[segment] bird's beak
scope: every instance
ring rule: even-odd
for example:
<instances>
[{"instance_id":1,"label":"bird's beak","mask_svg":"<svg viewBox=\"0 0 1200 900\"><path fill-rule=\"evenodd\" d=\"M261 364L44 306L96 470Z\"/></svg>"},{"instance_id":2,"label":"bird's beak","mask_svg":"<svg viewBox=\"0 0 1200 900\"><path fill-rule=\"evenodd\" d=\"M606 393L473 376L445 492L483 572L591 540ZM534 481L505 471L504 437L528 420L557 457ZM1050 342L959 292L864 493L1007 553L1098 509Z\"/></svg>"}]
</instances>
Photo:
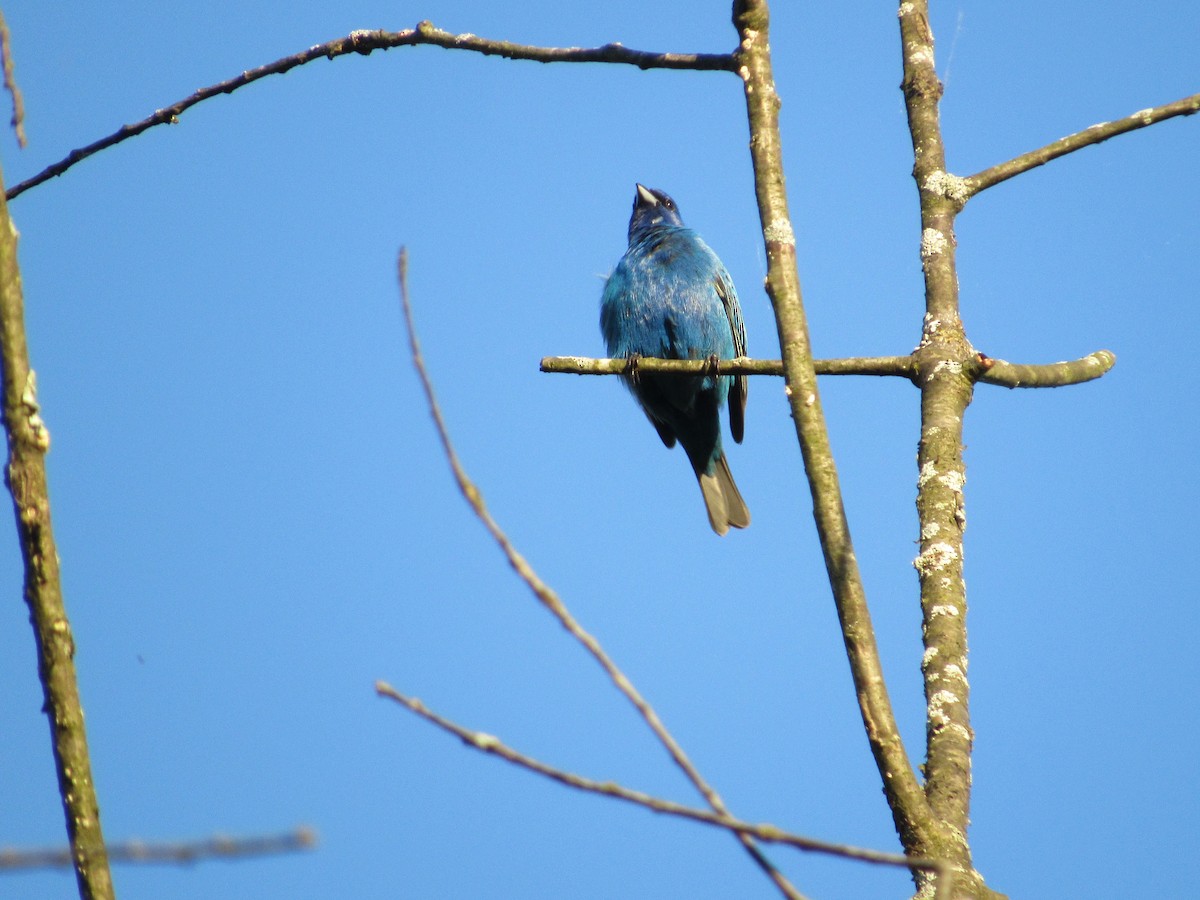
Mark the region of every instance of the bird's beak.
<instances>
[{"instance_id":1,"label":"bird's beak","mask_svg":"<svg viewBox=\"0 0 1200 900\"><path fill-rule=\"evenodd\" d=\"M648 188L639 183L635 185L640 203L649 206L657 206L659 202L657 198Z\"/></svg>"}]
</instances>

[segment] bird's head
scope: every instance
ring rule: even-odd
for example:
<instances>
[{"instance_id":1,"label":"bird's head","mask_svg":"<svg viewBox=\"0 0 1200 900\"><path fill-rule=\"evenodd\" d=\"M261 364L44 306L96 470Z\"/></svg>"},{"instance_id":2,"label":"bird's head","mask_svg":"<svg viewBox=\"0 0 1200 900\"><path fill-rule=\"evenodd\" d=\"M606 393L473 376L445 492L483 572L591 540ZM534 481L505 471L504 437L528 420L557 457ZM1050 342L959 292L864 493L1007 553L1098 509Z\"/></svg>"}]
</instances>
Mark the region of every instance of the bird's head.
<instances>
[{"instance_id":1,"label":"bird's head","mask_svg":"<svg viewBox=\"0 0 1200 900\"><path fill-rule=\"evenodd\" d=\"M632 214L629 226L629 239L632 244L635 237L650 228L661 225L682 226L683 224L676 205L672 198L662 191L648 188L637 183Z\"/></svg>"}]
</instances>

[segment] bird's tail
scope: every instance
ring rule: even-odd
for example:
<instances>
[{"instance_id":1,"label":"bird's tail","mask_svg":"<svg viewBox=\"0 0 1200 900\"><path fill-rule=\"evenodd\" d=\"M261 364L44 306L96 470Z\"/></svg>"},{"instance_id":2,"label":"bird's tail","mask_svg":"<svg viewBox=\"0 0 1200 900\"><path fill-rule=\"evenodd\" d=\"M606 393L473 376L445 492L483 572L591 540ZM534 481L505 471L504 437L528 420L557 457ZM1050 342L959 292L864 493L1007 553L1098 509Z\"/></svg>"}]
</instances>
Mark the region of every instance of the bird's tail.
<instances>
[{"instance_id":1,"label":"bird's tail","mask_svg":"<svg viewBox=\"0 0 1200 900\"><path fill-rule=\"evenodd\" d=\"M734 481L725 457L722 453L715 461L713 474L700 474L698 478L711 526L716 534L725 535L731 526L737 528L746 528L750 522L750 513Z\"/></svg>"}]
</instances>

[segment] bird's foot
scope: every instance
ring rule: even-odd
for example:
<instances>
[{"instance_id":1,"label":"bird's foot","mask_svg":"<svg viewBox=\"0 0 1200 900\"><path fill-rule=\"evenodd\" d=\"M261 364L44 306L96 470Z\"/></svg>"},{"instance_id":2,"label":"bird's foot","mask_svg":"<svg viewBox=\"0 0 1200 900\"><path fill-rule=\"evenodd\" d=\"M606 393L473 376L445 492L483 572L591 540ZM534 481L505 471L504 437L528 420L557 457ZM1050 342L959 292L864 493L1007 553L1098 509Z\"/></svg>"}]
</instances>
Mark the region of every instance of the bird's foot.
<instances>
[{"instance_id":1,"label":"bird's foot","mask_svg":"<svg viewBox=\"0 0 1200 900\"><path fill-rule=\"evenodd\" d=\"M636 384L639 379L639 371L638 367L641 358L641 354L636 353L629 356L626 363L624 374L629 378L632 383Z\"/></svg>"}]
</instances>

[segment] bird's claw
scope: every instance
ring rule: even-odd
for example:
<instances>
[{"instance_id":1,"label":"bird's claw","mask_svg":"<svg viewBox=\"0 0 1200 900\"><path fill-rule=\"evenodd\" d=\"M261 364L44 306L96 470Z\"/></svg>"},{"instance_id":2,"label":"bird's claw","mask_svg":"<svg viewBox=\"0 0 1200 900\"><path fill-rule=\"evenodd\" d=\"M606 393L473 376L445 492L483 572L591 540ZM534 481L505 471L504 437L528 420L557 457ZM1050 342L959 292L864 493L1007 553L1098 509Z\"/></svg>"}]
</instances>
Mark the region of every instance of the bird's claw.
<instances>
[{"instance_id":1,"label":"bird's claw","mask_svg":"<svg viewBox=\"0 0 1200 900\"><path fill-rule=\"evenodd\" d=\"M639 379L639 373L638 368L641 357L641 354L636 353L629 356L626 363L624 374L630 379L632 383L636 384Z\"/></svg>"}]
</instances>

